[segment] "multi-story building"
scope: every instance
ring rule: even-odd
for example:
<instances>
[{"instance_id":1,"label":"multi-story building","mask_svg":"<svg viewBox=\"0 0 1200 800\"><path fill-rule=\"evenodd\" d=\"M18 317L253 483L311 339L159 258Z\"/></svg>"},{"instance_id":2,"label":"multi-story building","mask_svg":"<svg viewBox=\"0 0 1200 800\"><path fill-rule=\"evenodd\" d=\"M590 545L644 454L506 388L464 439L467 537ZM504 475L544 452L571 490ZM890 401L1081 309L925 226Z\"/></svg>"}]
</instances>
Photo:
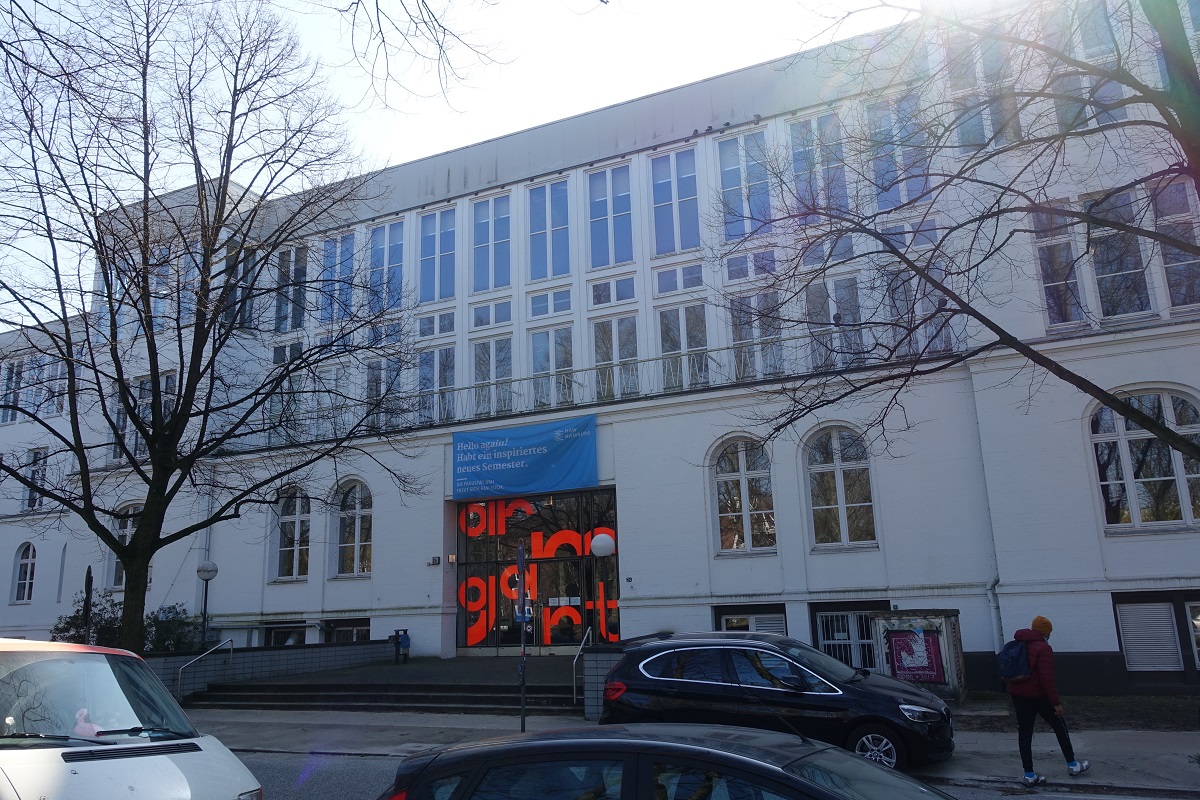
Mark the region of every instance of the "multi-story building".
<instances>
[{"instance_id":1,"label":"multi-story building","mask_svg":"<svg viewBox=\"0 0 1200 800\"><path fill-rule=\"evenodd\" d=\"M1037 613L1051 617L1066 681L1080 689L1109 690L1151 682L1200 687L1200 468L1062 381L1034 376L1024 356L995 347L970 356L973 327L940 324L917 290L892 291L931 313L891 355L920 351L943 368L902 390L903 428L876 436L881 397L848 398L767 437L763 422L784 402L772 390L857 366L846 354L865 349L867 280L836 268L788 298L775 278L793 244L745 225L778 217L787 181L817 173L822 203L861 196L870 169L837 142L838 121L879 113L878 92L820 78L831 48L759 65L385 170L358 219L272 256L280 268L352 272L404 315L378 336L404 338L415 359L365 359L336 379L379 406L377 431L361 441L363 454L282 495L274 509L255 509L156 554L148 607L181 601L196 610L202 589L194 568L207 557L220 566L208 592L212 628L248 646L379 637L406 627L414 654L459 655L507 652L518 643L517 541L524 544L532 652L573 652L585 632L602 641L668 629L783 630L859 666L878 668L869 612L899 609L957 609L970 684L991 685L990 654ZM1135 239L1121 260L1098 238L1032 221L1004 244L1007 259L1029 266L983 299L1008 331L1105 389L1123 392L1193 438L1200 435L1200 296L1177 288L1181 269L1195 278L1194 258ZM123 571L94 539L62 524L29 528L35 497L21 495L0 516L0 551L13 561L0 634L41 637L70 606L87 565L119 596ZM279 301L271 344L282 358L338 308ZM314 433L282 418L272 437L241 457L252 461ZM1060 193L1068 205L1110 188L1108 171L1095 169ZM947 201L895 233L918 247L926 227L958 213ZM16 356L2 365L6 396L22 392L22 371L38 368ZM419 478L424 491L400 493L379 463ZM893 181L894 195L874 192L879 209L910 200L913 184ZM1020 135L991 115L977 133L990 141ZM614 536L617 553L598 559L590 546L599 532ZM775 308L802 307L805 324L776 324ZM1118 272L1137 286L1125 300L1111 289ZM962 42L936 40L928 50L934 62ZM1162 219L1191 223L1187 198ZM5 419L0 437L20 441L20 422ZM1053 271L1074 248L1074 269Z\"/></svg>"}]
</instances>

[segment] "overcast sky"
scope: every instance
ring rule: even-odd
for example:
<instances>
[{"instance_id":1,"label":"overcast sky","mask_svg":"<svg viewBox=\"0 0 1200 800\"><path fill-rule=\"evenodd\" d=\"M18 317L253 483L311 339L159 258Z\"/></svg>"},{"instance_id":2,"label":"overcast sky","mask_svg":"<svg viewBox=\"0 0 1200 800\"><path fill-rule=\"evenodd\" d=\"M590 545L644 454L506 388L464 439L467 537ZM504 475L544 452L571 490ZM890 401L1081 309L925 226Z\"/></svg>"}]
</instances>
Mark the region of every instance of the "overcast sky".
<instances>
[{"instance_id":1,"label":"overcast sky","mask_svg":"<svg viewBox=\"0 0 1200 800\"><path fill-rule=\"evenodd\" d=\"M787 55L807 45L824 24L803 8L800 0L637 0L525 0L455 0L453 27L485 45L498 63L474 64L462 54L469 71L465 81L452 85L444 98L437 93L436 80L418 73L407 83L432 96L422 98L392 93L389 100L395 111L364 110L350 117L368 166L377 167L402 163ZM301 20L302 34L328 60L335 58L333 46L345 40L334 35L329 18ZM363 83L352 80L349 67L337 71L345 98L361 95Z\"/></svg>"}]
</instances>

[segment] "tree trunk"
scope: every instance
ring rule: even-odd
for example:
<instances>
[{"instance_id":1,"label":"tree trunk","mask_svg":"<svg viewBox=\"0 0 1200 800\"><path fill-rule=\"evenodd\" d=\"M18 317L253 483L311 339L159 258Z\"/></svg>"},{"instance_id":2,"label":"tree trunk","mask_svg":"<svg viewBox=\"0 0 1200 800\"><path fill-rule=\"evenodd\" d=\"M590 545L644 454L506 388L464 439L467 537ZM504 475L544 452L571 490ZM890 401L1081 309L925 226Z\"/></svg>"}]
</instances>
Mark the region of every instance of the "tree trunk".
<instances>
[{"instance_id":1,"label":"tree trunk","mask_svg":"<svg viewBox=\"0 0 1200 800\"><path fill-rule=\"evenodd\" d=\"M135 556L133 560L124 563L125 574L120 633L120 647L141 655L145 648L145 634L146 594L149 583L149 558L142 559Z\"/></svg>"}]
</instances>

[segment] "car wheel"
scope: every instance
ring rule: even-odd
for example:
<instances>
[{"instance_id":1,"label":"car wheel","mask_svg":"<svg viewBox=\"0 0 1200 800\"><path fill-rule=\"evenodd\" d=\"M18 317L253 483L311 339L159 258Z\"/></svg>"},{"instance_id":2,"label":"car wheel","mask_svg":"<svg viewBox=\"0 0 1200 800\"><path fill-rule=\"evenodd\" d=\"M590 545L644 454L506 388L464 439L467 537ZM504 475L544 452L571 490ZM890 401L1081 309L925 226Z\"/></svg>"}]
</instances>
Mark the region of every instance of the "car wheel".
<instances>
[{"instance_id":1,"label":"car wheel","mask_svg":"<svg viewBox=\"0 0 1200 800\"><path fill-rule=\"evenodd\" d=\"M907 754L903 743L896 732L887 726L874 724L858 727L850 736L847 748L857 754L891 769L903 769L907 761Z\"/></svg>"}]
</instances>

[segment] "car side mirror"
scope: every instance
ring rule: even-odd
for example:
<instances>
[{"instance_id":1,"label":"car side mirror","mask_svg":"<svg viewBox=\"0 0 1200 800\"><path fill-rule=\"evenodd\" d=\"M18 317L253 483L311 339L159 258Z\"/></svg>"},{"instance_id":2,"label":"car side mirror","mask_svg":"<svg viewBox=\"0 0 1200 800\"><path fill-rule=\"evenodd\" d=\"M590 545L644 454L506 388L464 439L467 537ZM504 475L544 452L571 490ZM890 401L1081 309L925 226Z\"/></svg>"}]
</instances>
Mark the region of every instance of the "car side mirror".
<instances>
[{"instance_id":1,"label":"car side mirror","mask_svg":"<svg viewBox=\"0 0 1200 800\"><path fill-rule=\"evenodd\" d=\"M800 676L781 676L780 681L784 686L797 691L809 691L808 683Z\"/></svg>"}]
</instances>

